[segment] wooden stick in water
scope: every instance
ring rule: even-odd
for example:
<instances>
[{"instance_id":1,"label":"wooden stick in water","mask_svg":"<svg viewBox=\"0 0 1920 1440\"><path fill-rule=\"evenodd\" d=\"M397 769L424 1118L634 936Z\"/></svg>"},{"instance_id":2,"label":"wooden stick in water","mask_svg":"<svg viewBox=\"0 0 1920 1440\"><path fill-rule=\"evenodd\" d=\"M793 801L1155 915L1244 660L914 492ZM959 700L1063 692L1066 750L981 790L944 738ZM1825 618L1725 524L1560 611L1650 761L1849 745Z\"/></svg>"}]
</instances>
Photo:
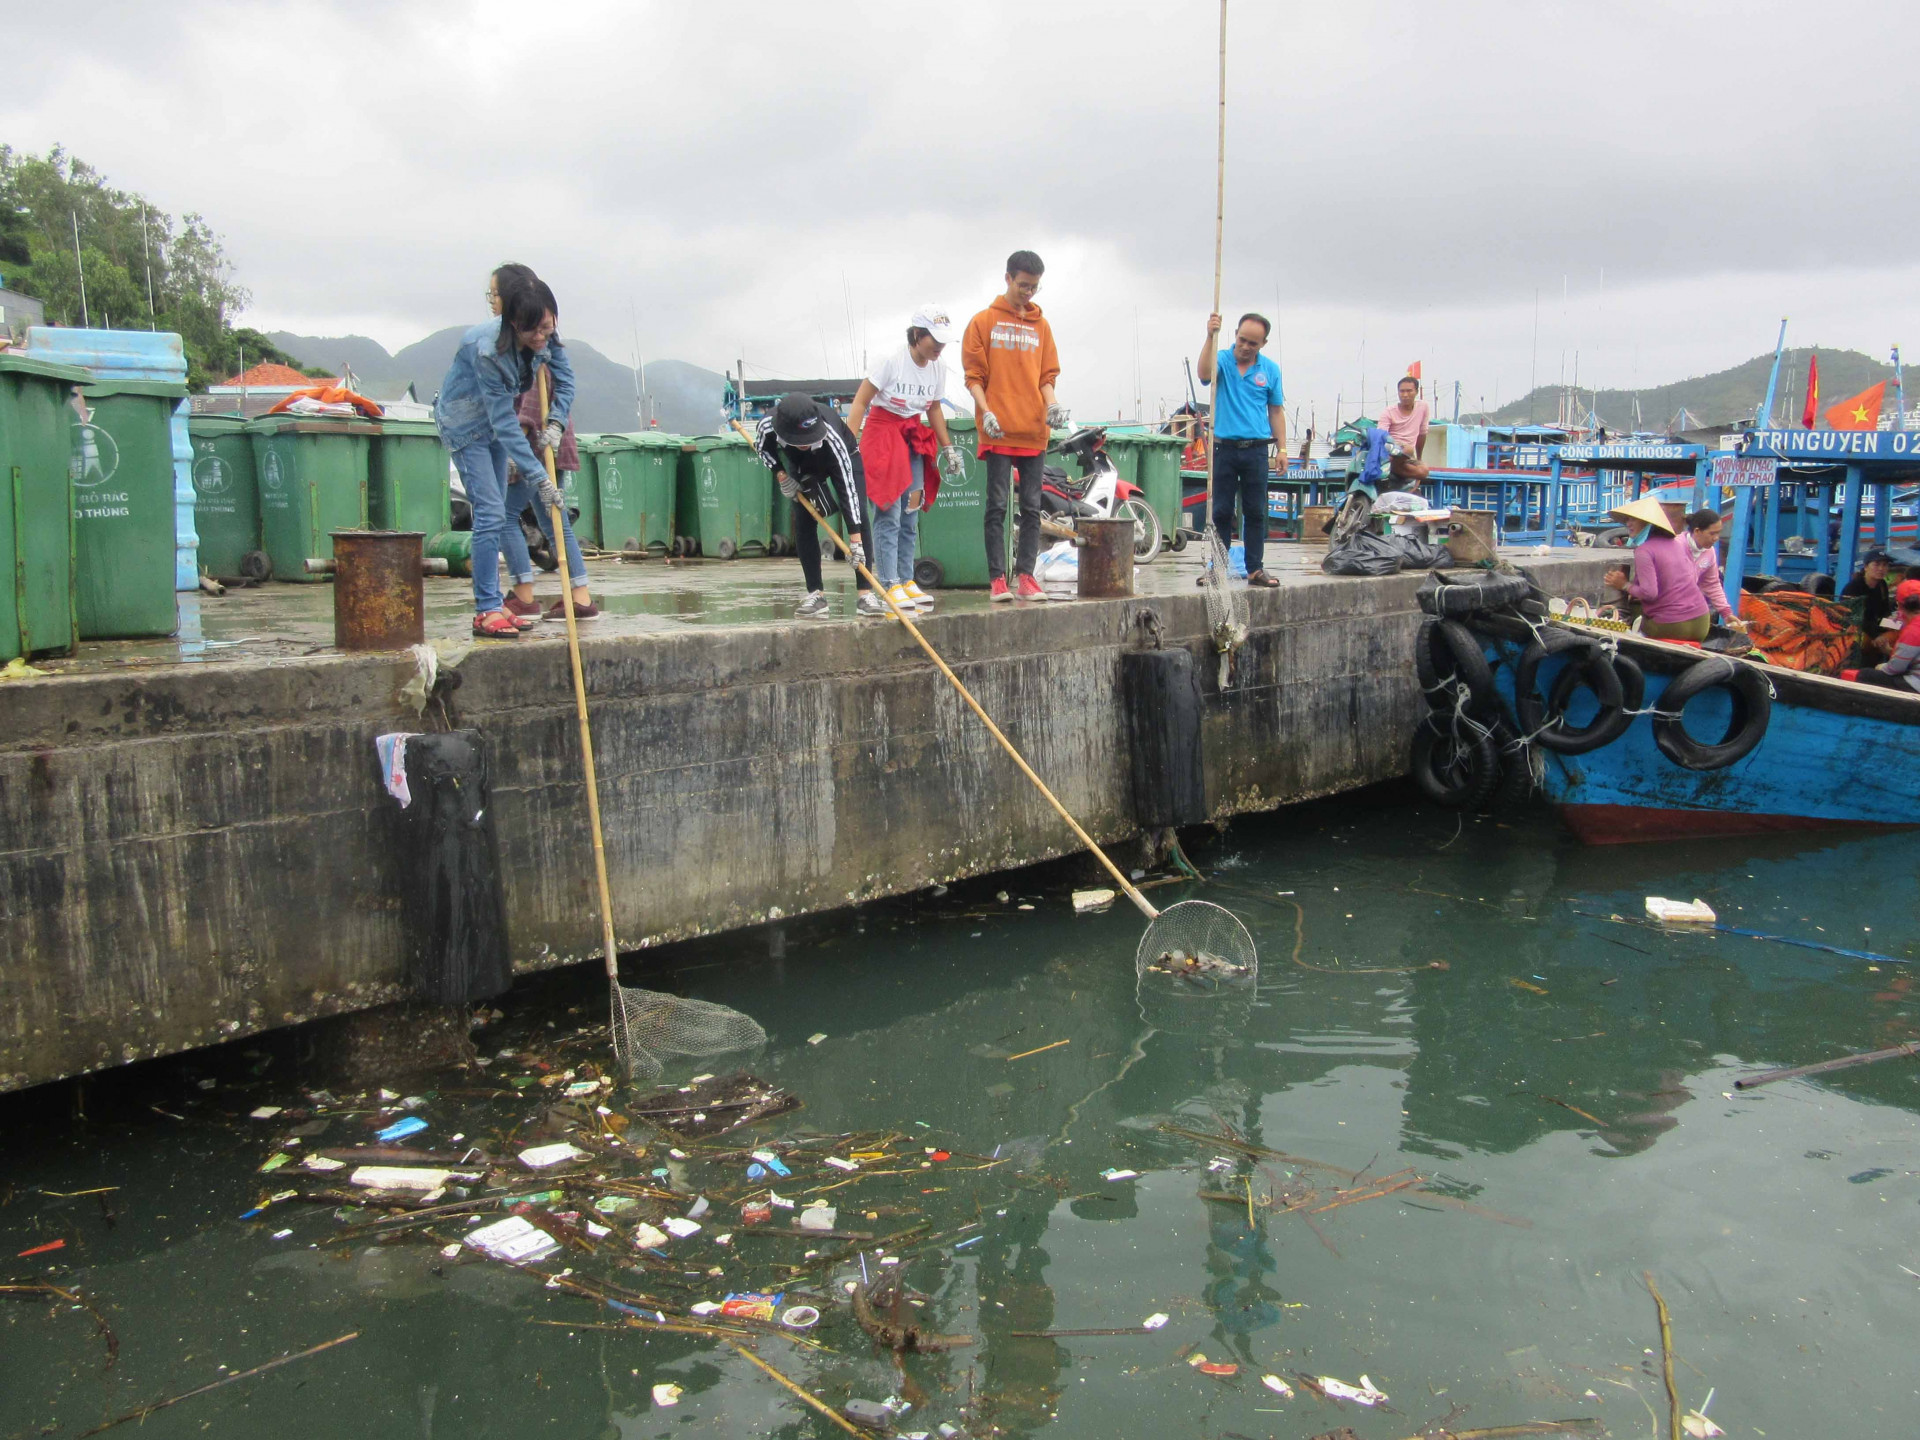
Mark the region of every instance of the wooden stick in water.
<instances>
[{"instance_id":1,"label":"wooden stick in water","mask_svg":"<svg viewBox=\"0 0 1920 1440\"><path fill-rule=\"evenodd\" d=\"M228 1376L171 1398L143 1406L82 1433L81 1440L132 1420L142 1420L148 1415L202 1394L263 1373L356 1339L360 1332L351 1332L335 1339Z\"/></svg>"},{"instance_id":2,"label":"wooden stick in water","mask_svg":"<svg viewBox=\"0 0 1920 1440\"><path fill-rule=\"evenodd\" d=\"M1656 1305L1661 1338L1664 1382L1668 1400L1670 1440L1682 1440L1683 1435L1680 1403L1674 1378L1673 1355L1669 1311L1650 1271L1643 1271L1643 1280Z\"/></svg>"},{"instance_id":3,"label":"wooden stick in water","mask_svg":"<svg viewBox=\"0 0 1920 1440\"><path fill-rule=\"evenodd\" d=\"M1920 1055L1920 1040L1875 1051L1856 1054L1818 1063L1775 1070L1735 1081L1735 1088L1744 1090L1783 1080L1838 1071L1878 1062L1882 1060Z\"/></svg>"},{"instance_id":4,"label":"wooden stick in water","mask_svg":"<svg viewBox=\"0 0 1920 1440\"><path fill-rule=\"evenodd\" d=\"M728 1338L727 1343L740 1354L806 1403L847 1432L856 1436L864 1436L864 1432L847 1420L835 1410L787 1377L744 1346Z\"/></svg>"}]
</instances>

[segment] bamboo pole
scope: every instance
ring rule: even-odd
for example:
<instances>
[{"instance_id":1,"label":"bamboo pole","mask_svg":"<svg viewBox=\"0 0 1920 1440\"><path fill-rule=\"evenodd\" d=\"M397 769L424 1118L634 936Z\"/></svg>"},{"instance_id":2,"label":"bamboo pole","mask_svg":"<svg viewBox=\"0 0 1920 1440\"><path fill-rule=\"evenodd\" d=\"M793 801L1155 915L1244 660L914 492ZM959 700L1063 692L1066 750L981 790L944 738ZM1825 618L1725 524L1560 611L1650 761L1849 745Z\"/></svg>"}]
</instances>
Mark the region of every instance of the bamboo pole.
<instances>
[{"instance_id":1,"label":"bamboo pole","mask_svg":"<svg viewBox=\"0 0 1920 1440\"><path fill-rule=\"evenodd\" d=\"M1216 216L1212 313L1219 314L1222 302L1222 266L1224 223L1224 169L1226 122L1226 36L1227 0L1221 0L1219 31L1216 196ZM1216 355L1216 371L1207 424L1207 469L1209 490L1213 483L1220 380ZM1263 514L1261 524L1267 522Z\"/></svg>"}]
</instances>

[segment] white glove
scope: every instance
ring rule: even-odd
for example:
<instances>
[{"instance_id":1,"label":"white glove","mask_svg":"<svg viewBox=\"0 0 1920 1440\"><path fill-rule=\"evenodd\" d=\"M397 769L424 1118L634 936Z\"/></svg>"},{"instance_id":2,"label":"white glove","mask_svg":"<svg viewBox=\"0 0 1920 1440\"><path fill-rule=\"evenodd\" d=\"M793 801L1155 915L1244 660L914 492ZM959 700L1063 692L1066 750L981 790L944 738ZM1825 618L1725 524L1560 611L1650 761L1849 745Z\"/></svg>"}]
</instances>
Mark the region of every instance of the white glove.
<instances>
[{"instance_id":1,"label":"white glove","mask_svg":"<svg viewBox=\"0 0 1920 1440\"><path fill-rule=\"evenodd\" d=\"M562 422L549 420L541 432L539 438L539 448L547 450L558 450L564 436L565 428Z\"/></svg>"},{"instance_id":2,"label":"white glove","mask_svg":"<svg viewBox=\"0 0 1920 1440\"><path fill-rule=\"evenodd\" d=\"M864 567L866 563L866 556L862 542L856 539L849 543L850 560L854 567Z\"/></svg>"},{"instance_id":3,"label":"white glove","mask_svg":"<svg viewBox=\"0 0 1920 1440\"><path fill-rule=\"evenodd\" d=\"M1046 417L1046 423L1051 428L1066 428L1070 422L1069 412L1067 407L1056 402L1047 406Z\"/></svg>"},{"instance_id":4,"label":"white glove","mask_svg":"<svg viewBox=\"0 0 1920 1440\"><path fill-rule=\"evenodd\" d=\"M539 503L544 513L564 504L562 490L550 479L543 478L538 484L536 492Z\"/></svg>"},{"instance_id":5,"label":"white glove","mask_svg":"<svg viewBox=\"0 0 1920 1440\"><path fill-rule=\"evenodd\" d=\"M797 499L800 493L800 483L785 471L779 471L776 476L778 486L783 496L789 500Z\"/></svg>"},{"instance_id":6,"label":"white glove","mask_svg":"<svg viewBox=\"0 0 1920 1440\"><path fill-rule=\"evenodd\" d=\"M936 460L937 468L944 480L952 484L960 484L965 479L965 454L959 446L952 444L940 447Z\"/></svg>"},{"instance_id":7,"label":"white glove","mask_svg":"<svg viewBox=\"0 0 1920 1440\"><path fill-rule=\"evenodd\" d=\"M998 440L1004 437L1004 430L994 413L989 410L982 410L979 419L981 432L992 440Z\"/></svg>"}]
</instances>

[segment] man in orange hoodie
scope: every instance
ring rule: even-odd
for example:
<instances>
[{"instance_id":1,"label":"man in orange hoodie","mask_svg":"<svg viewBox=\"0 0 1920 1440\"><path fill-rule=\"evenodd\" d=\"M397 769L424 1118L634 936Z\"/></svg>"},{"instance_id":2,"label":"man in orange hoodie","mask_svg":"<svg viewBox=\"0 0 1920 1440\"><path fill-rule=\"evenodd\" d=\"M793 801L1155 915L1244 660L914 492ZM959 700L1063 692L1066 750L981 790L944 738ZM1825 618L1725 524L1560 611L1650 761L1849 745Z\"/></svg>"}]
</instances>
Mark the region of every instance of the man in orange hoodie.
<instances>
[{"instance_id":1,"label":"man in orange hoodie","mask_svg":"<svg viewBox=\"0 0 1920 1440\"><path fill-rule=\"evenodd\" d=\"M969 321L962 344L966 387L975 401L979 453L986 463L988 482L984 526L992 601L1015 599L1005 575L1005 520L1013 472L1019 473L1019 515L1015 562L1015 586L1019 599L1045 601L1048 597L1033 575L1039 549L1043 460L1052 428L1067 424L1067 410L1056 402L1054 384L1060 369L1050 326L1033 300L1045 267L1035 253L1020 249L1007 259L1007 291Z\"/></svg>"}]
</instances>

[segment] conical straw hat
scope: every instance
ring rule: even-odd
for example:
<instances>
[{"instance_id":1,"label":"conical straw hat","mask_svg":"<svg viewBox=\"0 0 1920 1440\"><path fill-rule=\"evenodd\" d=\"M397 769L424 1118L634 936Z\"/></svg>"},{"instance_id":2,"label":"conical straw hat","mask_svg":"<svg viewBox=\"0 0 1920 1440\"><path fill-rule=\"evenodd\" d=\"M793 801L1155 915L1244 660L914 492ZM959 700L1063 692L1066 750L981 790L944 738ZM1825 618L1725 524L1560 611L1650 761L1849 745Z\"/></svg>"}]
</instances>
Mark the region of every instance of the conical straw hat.
<instances>
[{"instance_id":1,"label":"conical straw hat","mask_svg":"<svg viewBox=\"0 0 1920 1440\"><path fill-rule=\"evenodd\" d=\"M1669 535L1676 533L1673 524L1660 502L1650 495L1646 495L1612 509L1609 513L1614 518L1632 518L1639 519Z\"/></svg>"}]
</instances>

